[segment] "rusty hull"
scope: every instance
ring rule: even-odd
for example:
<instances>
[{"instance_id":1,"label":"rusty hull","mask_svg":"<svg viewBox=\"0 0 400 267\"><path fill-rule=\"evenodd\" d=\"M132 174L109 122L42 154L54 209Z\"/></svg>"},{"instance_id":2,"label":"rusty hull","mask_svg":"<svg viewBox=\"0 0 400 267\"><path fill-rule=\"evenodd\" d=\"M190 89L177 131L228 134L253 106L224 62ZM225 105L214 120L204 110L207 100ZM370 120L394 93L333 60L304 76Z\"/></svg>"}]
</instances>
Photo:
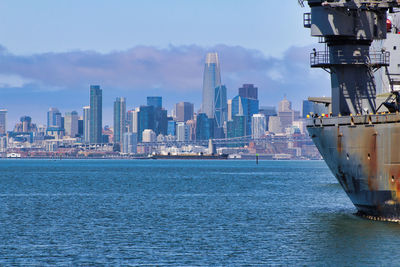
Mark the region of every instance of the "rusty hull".
<instances>
[{"instance_id":1,"label":"rusty hull","mask_svg":"<svg viewBox=\"0 0 400 267\"><path fill-rule=\"evenodd\" d=\"M309 133L328 166L360 213L368 216L377 216L387 218L400 218L400 114L385 114L322 118L309 119L307 127Z\"/></svg>"}]
</instances>

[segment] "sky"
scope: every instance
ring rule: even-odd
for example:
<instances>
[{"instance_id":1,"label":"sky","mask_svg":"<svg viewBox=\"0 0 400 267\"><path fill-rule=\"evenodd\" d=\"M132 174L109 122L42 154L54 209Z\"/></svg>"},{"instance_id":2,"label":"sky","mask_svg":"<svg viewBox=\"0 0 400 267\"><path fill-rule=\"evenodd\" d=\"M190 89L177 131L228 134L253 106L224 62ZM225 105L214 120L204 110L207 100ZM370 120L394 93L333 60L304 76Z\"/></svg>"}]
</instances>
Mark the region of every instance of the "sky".
<instances>
[{"instance_id":1,"label":"sky","mask_svg":"<svg viewBox=\"0 0 400 267\"><path fill-rule=\"evenodd\" d=\"M112 105L116 97L126 97L128 110L144 104L148 95L161 95L165 106L169 110L179 101L194 102L196 110L200 107L204 61L207 52L219 52L222 81L228 87L228 98L235 96L239 87L245 83L254 83L259 89L260 105L276 105L285 95L292 101L295 108L300 109L300 101L310 96L329 95L329 77L322 70L309 69L309 54L317 42L302 25L303 14L308 8L301 8L295 0L212 0L193 1L183 0L116 0L112 1L98 0L79 1L75 0L0 0L0 107L9 109L8 128L12 127L22 115L30 115L35 123L45 124L47 110L51 107L58 107L62 113L75 110L82 114L82 107L89 104L89 84L100 84L103 90L103 124L112 124Z\"/></svg>"}]
</instances>

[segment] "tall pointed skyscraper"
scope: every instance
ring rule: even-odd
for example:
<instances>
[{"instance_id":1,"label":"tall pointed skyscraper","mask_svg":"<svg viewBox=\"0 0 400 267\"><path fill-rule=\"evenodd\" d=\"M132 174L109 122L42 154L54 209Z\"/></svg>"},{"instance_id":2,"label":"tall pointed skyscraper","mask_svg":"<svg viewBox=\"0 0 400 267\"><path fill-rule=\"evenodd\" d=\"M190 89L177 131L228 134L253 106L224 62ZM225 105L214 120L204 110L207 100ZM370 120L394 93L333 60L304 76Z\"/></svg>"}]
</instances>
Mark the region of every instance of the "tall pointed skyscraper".
<instances>
[{"instance_id":1,"label":"tall pointed skyscraper","mask_svg":"<svg viewBox=\"0 0 400 267\"><path fill-rule=\"evenodd\" d=\"M90 123L89 127L90 135L90 143L102 143L102 91L98 85L91 85L90 88L90 114L89 119Z\"/></svg>"},{"instance_id":2,"label":"tall pointed skyscraper","mask_svg":"<svg viewBox=\"0 0 400 267\"><path fill-rule=\"evenodd\" d=\"M219 63L218 54L216 53L208 53L206 57L206 61L204 70L203 83L203 91L202 108L202 112L206 114L210 118L214 118L214 112L215 114L214 106L215 92L215 88L221 85L220 67Z\"/></svg>"}]
</instances>

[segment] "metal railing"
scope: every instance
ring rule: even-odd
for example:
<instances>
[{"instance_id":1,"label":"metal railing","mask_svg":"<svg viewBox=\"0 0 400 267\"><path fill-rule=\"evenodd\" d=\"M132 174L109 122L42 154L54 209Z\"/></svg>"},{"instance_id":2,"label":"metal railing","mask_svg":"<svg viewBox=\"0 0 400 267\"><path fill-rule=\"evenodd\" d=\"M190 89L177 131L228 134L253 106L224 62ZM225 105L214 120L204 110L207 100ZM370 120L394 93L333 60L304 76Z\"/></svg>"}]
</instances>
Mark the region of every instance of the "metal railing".
<instances>
[{"instance_id":1,"label":"metal railing","mask_svg":"<svg viewBox=\"0 0 400 267\"><path fill-rule=\"evenodd\" d=\"M310 63L311 67L328 67L333 65L352 64L356 65L359 64L363 64L377 67L380 66L389 66L390 60L390 52L376 52L362 53L359 55L349 54L337 53L330 55L329 51L315 51L310 54Z\"/></svg>"}]
</instances>

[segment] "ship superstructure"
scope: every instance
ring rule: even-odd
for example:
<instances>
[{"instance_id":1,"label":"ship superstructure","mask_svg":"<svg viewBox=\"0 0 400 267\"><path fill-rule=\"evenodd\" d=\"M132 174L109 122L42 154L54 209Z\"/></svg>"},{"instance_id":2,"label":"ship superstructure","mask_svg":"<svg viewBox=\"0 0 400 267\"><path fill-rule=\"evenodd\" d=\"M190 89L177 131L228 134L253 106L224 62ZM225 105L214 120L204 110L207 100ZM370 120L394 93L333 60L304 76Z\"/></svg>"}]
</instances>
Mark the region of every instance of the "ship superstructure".
<instances>
[{"instance_id":1,"label":"ship superstructure","mask_svg":"<svg viewBox=\"0 0 400 267\"><path fill-rule=\"evenodd\" d=\"M310 119L307 127L310 135L327 164L358 210L361 214L389 218L400 218L400 102L400 96L396 89L400 84L400 76L394 72L400 63L390 60L390 50L400 49L400 42L397 47L392 42L389 49L385 48L386 35L398 33L388 19L388 13L395 13L400 4L400 1L386 0L377 1L347 0L307 0L312 12L304 14L304 27L310 28L312 36L318 37L325 46L325 51L313 51L310 55L311 67L323 69L330 73L332 90L331 101L331 115L314 114ZM377 88L380 93L387 91L389 94L377 98Z\"/></svg>"}]
</instances>

